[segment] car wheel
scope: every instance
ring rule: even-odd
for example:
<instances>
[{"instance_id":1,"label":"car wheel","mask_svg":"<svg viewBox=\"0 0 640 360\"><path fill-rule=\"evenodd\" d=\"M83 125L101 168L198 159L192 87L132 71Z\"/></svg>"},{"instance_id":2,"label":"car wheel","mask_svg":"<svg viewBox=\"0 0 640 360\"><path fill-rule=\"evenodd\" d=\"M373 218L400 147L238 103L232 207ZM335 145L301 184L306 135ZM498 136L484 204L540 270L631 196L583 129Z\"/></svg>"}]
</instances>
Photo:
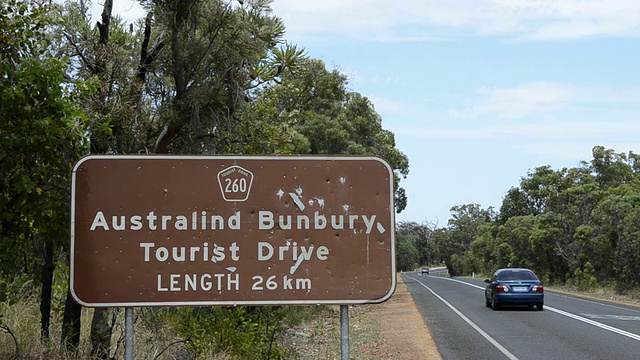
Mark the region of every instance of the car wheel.
<instances>
[{"instance_id":1,"label":"car wheel","mask_svg":"<svg viewBox=\"0 0 640 360\"><path fill-rule=\"evenodd\" d=\"M492 306L491 303L487 297L485 295L485 303L486 307L490 307Z\"/></svg>"},{"instance_id":2,"label":"car wheel","mask_svg":"<svg viewBox=\"0 0 640 360\"><path fill-rule=\"evenodd\" d=\"M499 309L499 306L495 298L495 296L492 298L491 307L494 311Z\"/></svg>"},{"instance_id":3,"label":"car wheel","mask_svg":"<svg viewBox=\"0 0 640 360\"><path fill-rule=\"evenodd\" d=\"M544 306L543 305L542 301L540 304L539 302L536 306L536 307L538 311L542 311Z\"/></svg>"}]
</instances>

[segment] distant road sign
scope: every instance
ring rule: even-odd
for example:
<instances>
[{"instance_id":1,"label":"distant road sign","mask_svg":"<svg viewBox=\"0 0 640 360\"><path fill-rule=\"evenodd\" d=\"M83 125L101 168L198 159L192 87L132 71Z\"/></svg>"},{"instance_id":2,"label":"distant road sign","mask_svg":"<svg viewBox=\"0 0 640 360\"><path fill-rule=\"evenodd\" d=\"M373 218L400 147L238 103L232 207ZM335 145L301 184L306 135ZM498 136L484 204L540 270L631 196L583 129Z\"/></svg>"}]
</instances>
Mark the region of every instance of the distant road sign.
<instances>
[{"instance_id":1,"label":"distant road sign","mask_svg":"<svg viewBox=\"0 0 640 360\"><path fill-rule=\"evenodd\" d=\"M338 304L375 303L389 299L395 288L395 248L393 171L385 161L376 157L256 156L99 156L86 156L75 165L72 176L71 241L71 292L76 301L85 306L103 307L128 306Z\"/></svg>"}]
</instances>

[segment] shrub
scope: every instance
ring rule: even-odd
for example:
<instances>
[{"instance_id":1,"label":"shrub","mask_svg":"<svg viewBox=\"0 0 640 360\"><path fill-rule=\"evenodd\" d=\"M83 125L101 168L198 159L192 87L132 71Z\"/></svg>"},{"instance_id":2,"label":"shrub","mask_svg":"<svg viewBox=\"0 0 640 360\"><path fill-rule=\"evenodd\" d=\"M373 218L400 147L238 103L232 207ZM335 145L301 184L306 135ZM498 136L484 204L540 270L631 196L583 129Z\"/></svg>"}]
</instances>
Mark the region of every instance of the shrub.
<instances>
[{"instance_id":1,"label":"shrub","mask_svg":"<svg viewBox=\"0 0 640 360\"><path fill-rule=\"evenodd\" d=\"M188 340L196 354L205 356L212 353L226 352L243 359L283 359L284 350L276 342L278 336L282 329L282 321L285 315L285 310L281 307L196 307L178 309L178 315L180 319L179 335Z\"/></svg>"},{"instance_id":2,"label":"shrub","mask_svg":"<svg viewBox=\"0 0 640 360\"><path fill-rule=\"evenodd\" d=\"M584 291L595 288L597 285L597 280L594 275L594 271L592 266L590 262L587 262L584 266L584 270L578 269L575 270L573 277L569 280L569 284L576 287L579 291Z\"/></svg>"}]
</instances>

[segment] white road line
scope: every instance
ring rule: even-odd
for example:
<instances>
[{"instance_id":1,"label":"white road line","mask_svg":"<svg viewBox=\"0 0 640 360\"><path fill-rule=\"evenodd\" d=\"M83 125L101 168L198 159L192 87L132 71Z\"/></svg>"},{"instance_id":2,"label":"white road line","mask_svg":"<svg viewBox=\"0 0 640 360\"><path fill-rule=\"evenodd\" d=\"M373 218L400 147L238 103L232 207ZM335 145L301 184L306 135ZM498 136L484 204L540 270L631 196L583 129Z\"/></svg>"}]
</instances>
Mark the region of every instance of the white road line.
<instances>
[{"instance_id":1,"label":"white road line","mask_svg":"<svg viewBox=\"0 0 640 360\"><path fill-rule=\"evenodd\" d=\"M580 315L588 318L595 319L609 319L613 320L630 321L640 321L640 317L639 316L617 315L611 315L595 314L581 313Z\"/></svg>"},{"instance_id":2,"label":"white road line","mask_svg":"<svg viewBox=\"0 0 640 360\"><path fill-rule=\"evenodd\" d=\"M608 307L616 309L621 309L621 310L633 312L640 313L640 310L632 308L619 306L617 305L609 304L598 302L591 300L585 299L578 297L569 296L559 293L552 293L551 295L558 297L560 297L570 299L587 303L595 304L601 306Z\"/></svg>"},{"instance_id":3,"label":"white road line","mask_svg":"<svg viewBox=\"0 0 640 360\"><path fill-rule=\"evenodd\" d=\"M450 308L467 323L479 333L493 345L510 359L513 360L518 360L518 358L511 353L499 343L480 328L457 309L427 286L415 278L412 278L424 287L445 304Z\"/></svg>"},{"instance_id":4,"label":"white road line","mask_svg":"<svg viewBox=\"0 0 640 360\"><path fill-rule=\"evenodd\" d=\"M596 326L609 331L628 337L632 339L640 341L640 335L635 334L601 323L573 314L557 309L547 306L545 308L557 313L591 325Z\"/></svg>"},{"instance_id":5,"label":"white road line","mask_svg":"<svg viewBox=\"0 0 640 360\"><path fill-rule=\"evenodd\" d=\"M628 337L635 340L640 341L640 335L629 332L592 320L555 308L545 305L545 309L571 318L603 329L610 331L614 333ZM466 285L479 289L484 290L484 287L462 281L456 279L446 278L438 278L444 280L457 282ZM427 286L423 284L423 286Z\"/></svg>"}]
</instances>

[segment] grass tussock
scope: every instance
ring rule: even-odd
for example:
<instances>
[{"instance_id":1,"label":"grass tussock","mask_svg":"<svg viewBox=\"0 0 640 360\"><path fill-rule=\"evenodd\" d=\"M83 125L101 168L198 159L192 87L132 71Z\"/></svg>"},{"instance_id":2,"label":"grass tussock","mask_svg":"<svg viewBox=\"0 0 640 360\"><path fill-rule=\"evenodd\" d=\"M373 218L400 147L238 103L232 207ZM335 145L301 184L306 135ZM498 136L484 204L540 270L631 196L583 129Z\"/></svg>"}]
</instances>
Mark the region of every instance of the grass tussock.
<instances>
[{"instance_id":1,"label":"grass tussock","mask_svg":"<svg viewBox=\"0 0 640 360\"><path fill-rule=\"evenodd\" d=\"M227 349L220 342L230 341L231 346L237 345L232 341L241 341L244 346L258 346L222 322L215 328L211 329L211 320L220 320L220 314L228 314L228 320L239 324L247 319L246 310L240 311L211 307L197 308L134 308L134 359L139 360L174 360L212 360L263 359L265 354L248 350L240 355L237 350ZM94 309L83 307L81 319L81 333L79 347L74 351L67 350L61 340L62 333L63 303L60 296L53 305L48 340L43 340L41 334L41 318L38 291L25 291L11 301L0 302L0 360L60 360L92 358L90 335ZM257 308L252 310L253 319L278 316L278 320L268 328L276 334L274 346L270 359L309 359L300 348L295 335L301 335L309 347L317 347L316 340L326 344L328 358L333 358L339 351L339 316L337 306L292 306L278 309ZM125 359L125 312L123 308L107 310L111 332L111 346L108 352L108 359ZM280 330L272 330L275 323ZM197 317L192 313L200 313Z\"/></svg>"},{"instance_id":2,"label":"grass tussock","mask_svg":"<svg viewBox=\"0 0 640 360\"><path fill-rule=\"evenodd\" d=\"M610 287L601 287L601 286L586 288L581 288L570 285L555 285L553 286L545 286L549 290L568 293L575 295L610 301L627 304L640 305L640 289L628 289L624 291Z\"/></svg>"},{"instance_id":3,"label":"grass tussock","mask_svg":"<svg viewBox=\"0 0 640 360\"><path fill-rule=\"evenodd\" d=\"M0 359L35 359L59 360L75 358L76 354L68 352L60 343L61 333L61 316L54 315L50 329L50 337L48 341L41 339L41 323L39 305L35 298L29 298L24 301L17 302L12 304L6 303L0 303L0 321L2 325L0 332ZM77 353L77 357L89 356L89 344L81 339L80 348ZM83 312L82 332L89 332L90 318Z\"/></svg>"},{"instance_id":4,"label":"grass tussock","mask_svg":"<svg viewBox=\"0 0 640 360\"><path fill-rule=\"evenodd\" d=\"M0 359L43 360L91 359L90 328L94 309L84 308L82 314L80 345L76 351L69 351L61 343L62 313L52 313L49 340L43 340L41 336L41 323L38 297L32 296L11 304L7 303L0 303ZM233 360L230 355L218 352L214 355L197 356L195 352L189 347L189 340L176 337L176 326L169 323L162 317L155 314L159 309L145 308L136 308L134 314L134 357L141 360L154 359L162 360L169 359L178 359ZM109 353L109 359L124 359L125 345L125 322L124 309L110 309L110 313L112 329L111 346Z\"/></svg>"}]
</instances>

